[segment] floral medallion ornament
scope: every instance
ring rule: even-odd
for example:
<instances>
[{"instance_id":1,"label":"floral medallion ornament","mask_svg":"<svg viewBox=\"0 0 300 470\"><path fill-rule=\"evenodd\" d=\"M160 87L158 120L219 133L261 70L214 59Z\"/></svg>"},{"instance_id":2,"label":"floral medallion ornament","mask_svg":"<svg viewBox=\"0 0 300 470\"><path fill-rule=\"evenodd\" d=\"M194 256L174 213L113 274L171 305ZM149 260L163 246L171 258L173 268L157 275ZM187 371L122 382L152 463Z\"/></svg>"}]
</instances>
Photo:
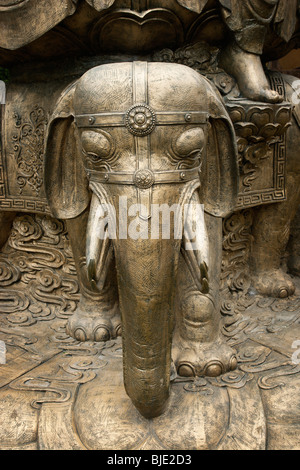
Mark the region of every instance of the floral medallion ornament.
<instances>
[{"instance_id":1,"label":"floral medallion ornament","mask_svg":"<svg viewBox=\"0 0 300 470\"><path fill-rule=\"evenodd\" d=\"M126 115L126 127L128 128L129 132L136 136L145 136L149 134L154 130L156 122L156 117L154 112L149 105L142 104L138 104L131 107Z\"/></svg>"},{"instance_id":2,"label":"floral medallion ornament","mask_svg":"<svg viewBox=\"0 0 300 470\"><path fill-rule=\"evenodd\" d=\"M155 179L154 175L152 171L148 169L143 169L145 170L137 170L134 176L134 182L137 187L141 189L147 189L151 187L154 183Z\"/></svg>"}]
</instances>

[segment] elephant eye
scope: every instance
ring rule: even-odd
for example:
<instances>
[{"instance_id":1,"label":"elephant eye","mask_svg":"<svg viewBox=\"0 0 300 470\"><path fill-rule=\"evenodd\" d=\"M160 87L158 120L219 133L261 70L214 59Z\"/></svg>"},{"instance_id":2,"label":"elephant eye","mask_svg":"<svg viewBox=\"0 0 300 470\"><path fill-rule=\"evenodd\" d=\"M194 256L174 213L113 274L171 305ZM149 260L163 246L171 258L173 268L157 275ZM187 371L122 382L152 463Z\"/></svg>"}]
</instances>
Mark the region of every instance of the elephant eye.
<instances>
[{"instance_id":1,"label":"elephant eye","mask_svg":"<svg viewBox=\"0 0 300 470\"><path fill-rule=\"evenodd\" d=\"M112 142L110 138L109 134L105 133L102 131L84 131L81 136L82 145L84 152L93 157L103 158L107 158L111 155L113 148Z\"/></svg>"},{"instance_id":2,"label":"elephant eye","mask_svg":"<svg viewBox=\"0 0 300 470\"><path fill-rule=\"evenodd\" d=\"M199 128L193 128L186 131L182 134L180 136L175 142L173 146L173 150L174 150L176 154L182 157L188 157L195 153L199 154L202 150L204 146L205 142L205 138L204 133L202 128L198 127Z\"/></svg>"}]
</instances>

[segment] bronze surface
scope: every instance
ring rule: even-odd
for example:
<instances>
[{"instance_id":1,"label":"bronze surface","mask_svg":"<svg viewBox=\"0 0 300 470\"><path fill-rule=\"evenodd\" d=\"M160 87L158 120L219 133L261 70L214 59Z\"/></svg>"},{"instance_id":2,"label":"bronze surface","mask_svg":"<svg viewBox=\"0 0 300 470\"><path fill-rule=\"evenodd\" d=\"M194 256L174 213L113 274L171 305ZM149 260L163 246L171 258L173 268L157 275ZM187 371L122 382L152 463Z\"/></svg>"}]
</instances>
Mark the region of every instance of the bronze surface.
<instances>
[{"instance_id":1,"label":"bronze surface","mask_svg":"<svg viewBox=\"0 0 300 470\"><path fill-rule=\"evenodd\" d=\"M33 0L0 0L0 64L10 68L5 92L0 95L0 369L1 449L53 449L267 450L299 448L299 375L300 371L299 282L299 164L300 130L299 79L266 69L265 61L280 57L299 43L299 0L69 0L48 2ZM166 210L171 220L166 224Z\"/></svg>"},{"instance_id":2,"label":"bronze surface","mask_svg":"<svg viewBox=\"0 0 300 470\"><path fill-rule=\"evenodd\" d=\"M222 332L225 338L238 351L238 370L218 379L208 378L186 379L173 376L170 399L164 416L149 421L141 417L124 391L122 376L122 347L120 339L104 343L87 342L79 343L65 334L65 326L79 299L77 278L69 243L64 226L57 221L44 216L20 216L15 220L13 232L1 255L1 315L0 338L6 345L6 364L0 364L1 390L1 424L0 449L23 449L70 450L99 449L120 450L124 449L165 450L171 449L282 450L299 449L299 366L293 365L291 359L296 350L291 347L300 334L299 317L299 282L294 297L284 300L246 295L247 286L239 290L238 300L229 305L230 291L223 290L223 298L228 297L221 307L224 317ZM237 272L232 263L227 265L228 253L232 253L237 259L245 250L244 237L239 239L239 250L230 251L226 242L229 234L225 231L223 258L227 268L227 282ZM239 221L245 231L249 225L249 220L240 216ZM29 232L35 235L31 242ZM53 263L49 265L50 253Z\"/></svg>"}]
</instances>

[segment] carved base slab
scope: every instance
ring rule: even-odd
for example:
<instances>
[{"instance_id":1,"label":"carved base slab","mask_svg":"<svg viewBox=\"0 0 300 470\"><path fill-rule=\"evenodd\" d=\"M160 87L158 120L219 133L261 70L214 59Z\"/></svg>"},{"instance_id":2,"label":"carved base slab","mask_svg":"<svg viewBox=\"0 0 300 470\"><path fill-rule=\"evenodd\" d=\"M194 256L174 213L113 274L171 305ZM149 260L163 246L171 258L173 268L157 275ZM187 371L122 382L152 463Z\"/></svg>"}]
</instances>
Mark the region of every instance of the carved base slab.
<instances>
[{"instance_id":1,"label":"carved base slab","mask_svg":"<svg viewBox=\"0 0 300 470\"><path fill-rule=\"evenodd\" d=\"M257 296L240 295L233 303L234 307L224 318L223 332L230 344L237 349L239 363L238 370L217 379L201 378L194 380L175 378L171 387L171 394L165 414L153 420L146 420L139 415L124 391L122 375L122 348L120 339L106 343L79 343L65 334L65 325L78 300L77 286L72 257L68 255L68 241L63 227L46 217L31 219L24 215L16 219L10 239L0 256L0 360L0 449L39 449L180 450L233 449L256 450L299 449L300 415L300 353L295 346L300 339L300 283L296 278L297 287L296 296L286 300L267 299Z\"/></svg>"}]
</instances>

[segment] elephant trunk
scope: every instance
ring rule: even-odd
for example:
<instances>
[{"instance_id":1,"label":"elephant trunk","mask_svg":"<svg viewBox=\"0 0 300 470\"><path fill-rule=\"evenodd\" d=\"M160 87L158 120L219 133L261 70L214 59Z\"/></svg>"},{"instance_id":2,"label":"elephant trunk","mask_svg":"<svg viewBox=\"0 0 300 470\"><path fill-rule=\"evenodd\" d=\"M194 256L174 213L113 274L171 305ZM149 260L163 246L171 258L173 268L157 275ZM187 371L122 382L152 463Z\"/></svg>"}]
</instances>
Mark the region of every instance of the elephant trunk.
<instances>
[{"instance_id":1,"label":"elephant trunk","mask_svg":"<svg viewBox=\"0 0 300 470\"><path fill-rule=\"evenodd\" d=\"M93 188L94 193L91 204L87 238L87 262L90 279L101 289L104 284L106 272L107 258L113 247L118 278L119 301L122 318L122 327L124 374L124 383L127 393L136 407L145 418L153 418L163 413L164 407L169 395L171 360L171 347L173 324L173 317L174 287L176 283L177 267L181 244L181 240L169 239L152 239L149 224L145 239L132 237L130 233L125 238L114 237L116 230L112 223L105 224L105 219L108 197L104 188L96 184ZM120 214L116 214L116 221ZM142 224L147 222L140 220Z\"/></svg>"},{"instance_id":2,"label":"elephant trunk","mask_svg":"<svg viewBox=\"0 0 300 470\"><path fill-rule=\"evenodd\" d=\"M164 408L169 395L170 372L171 366L171 347L173 322L172 311L173 295L177 261L176 250L166 242L164 247L162 241L150 242L136 241L133 246L132 240L127 240L118 247L123 256L117 257L117 269L118 275L120 304L122 315L123 354L124 362L124 383L127 393L136 407L145 418L153 418L163 413Z\"/></svg>"}]
</instances>

